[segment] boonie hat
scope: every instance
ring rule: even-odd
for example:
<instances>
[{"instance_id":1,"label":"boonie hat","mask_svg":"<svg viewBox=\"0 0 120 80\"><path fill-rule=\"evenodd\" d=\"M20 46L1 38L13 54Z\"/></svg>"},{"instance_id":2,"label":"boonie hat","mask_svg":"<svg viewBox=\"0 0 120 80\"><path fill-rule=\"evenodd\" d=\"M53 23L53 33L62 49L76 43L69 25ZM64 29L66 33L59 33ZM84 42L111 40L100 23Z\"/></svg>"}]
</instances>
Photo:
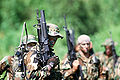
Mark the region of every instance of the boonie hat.
<instances>
[{"instance_id":1,"label":"boonie hat","mask_svg":"<svg viewBox=\"0 0 120 80\"><path fill-rule=\"evenodd\" d=\"M48 35L53 36L57 36L61 38L63 38L63 36L59 33L60 31L59 32L59 27L57 25L49 23L47 23L48 31Z\"/></svg>"},{"instance_id":2,"label":"boonie hat","mask_svg":"<svg viewBox=\"0 0 120 80\"><path fill-rule=\"evenodd\" d=\"M107 38L103 44L102 42L102 46L111 46L112 45L112 41L109 37L108 40ZM117 45L117 42L114 42L114 45Z\"/></svg>"},{"instance_id":3,"label":"boonie hat","mask_svg":"<svg viewBox=\"0 0 120 80\"><path fill-rule=\"evenodd\" d=\"M33 35L28 35L28 38L27 44L32 43L30 42L37 43L36 39L35 41L35 36ZM24 36L23 39L23 43L26 44L26 38L27 36Z\"/></svg>"}]
</instances>

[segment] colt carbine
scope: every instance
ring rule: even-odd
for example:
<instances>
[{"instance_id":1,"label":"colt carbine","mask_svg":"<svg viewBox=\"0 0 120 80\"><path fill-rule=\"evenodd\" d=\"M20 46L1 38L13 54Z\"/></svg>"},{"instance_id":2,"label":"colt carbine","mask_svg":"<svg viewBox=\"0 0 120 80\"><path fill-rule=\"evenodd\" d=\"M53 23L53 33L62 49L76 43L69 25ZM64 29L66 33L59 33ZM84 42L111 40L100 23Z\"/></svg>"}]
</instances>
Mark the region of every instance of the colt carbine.
<instances>
[{"instance_id":1,"label":"colt carbine","mask_svg":"<svg viewBox=\"0 0 120 80\"><path fill-rule=\"evenodd\" d=\"M19 62L18 68L19 66L22 72L23 72L21 76L23 78L27 77L25 78L28 80L27 76L26 75L26 66L24 62L24 58L26 54L24 54L28 52L27 44L28 38L28 34L26 24L24 21L21 37L20 44L18 48L19 48L15 55L16 56L18 57L20 64ZM23 36L24 30L25 28L26 36L26 41L27 42L23 43L23 38L22 40Z\"/></svg>"},{"instance_id":2,"label":"colt carbine","mask_svg":"<svg viewBox=\"0 0 120 80\"><path fill-rule=\"evenodd\" d=\"M37 8L37 18L38 24L37 24L33 26L36 26L37 25L37 29L38 39L39 47L39 51L37 51L37 57L35 61L37 60L37 61L40 65L42 67L46 65L47 63L47 61L49 58L48 54L50 49L49 50L48 41L49 40L48 37L47 28L45 18L45 14L44 10L42 10L40 11L41 17L40 19L39 16L39 12Z\"/></svg>"},{"instance_id":3,"label":"colt carbine","mask_svg":"<svg viewBox=\"0 0 120 80\"><path fill-rule=\"evenodd\" d=\"M110 31L111 40L112 46L112 50L114 62L114 67L115 69L115 65L117 61L119 56L118 57L115 49L115 44L113 40L112 39L112 33Z\"/></svg>"},{"instance_id":4,"label":"colt carbine","mask_svg":"<svg viewBox=\"0 0 120 80\"><path fill-rule=\"evenodd\" d=\"M72 30L71 31L67 29L66 16L64 16L64 20L65 20L65 26L64 26L64 29L66 33L67 47L68 47L68 60L69 60L69 63L72 68L73 67L72 64L74 60L76 60L77 59L75 54L75 46L74 45L75 45L75 42L74 41L75 38L74 38L74 31ZM79 76L81 76L81 80L83 80L83 74L82 74L82 69L81 69L81 66L79 65L77 73L75 73L75 75L72 76L74 77L74 80L79 80ZM78 74L77 74L78 73Z\"/></svg>"},{"instance_id":5,"label":"colt carbine","mask_svg":"<svg viewBox=\"0 0 120 80\"><path fill-rule=\"evenodd\" d=\"M67 28L66 17L64 15L65 23L64 29L66 33L66 38L68 50L68 60L70 61L70 65L72 68L72 65L73 61L77 59L75 53L74 44L75 46L74 39L74 33L72 29L70 34L70 32Z\"/></svg>"}]
</instances>

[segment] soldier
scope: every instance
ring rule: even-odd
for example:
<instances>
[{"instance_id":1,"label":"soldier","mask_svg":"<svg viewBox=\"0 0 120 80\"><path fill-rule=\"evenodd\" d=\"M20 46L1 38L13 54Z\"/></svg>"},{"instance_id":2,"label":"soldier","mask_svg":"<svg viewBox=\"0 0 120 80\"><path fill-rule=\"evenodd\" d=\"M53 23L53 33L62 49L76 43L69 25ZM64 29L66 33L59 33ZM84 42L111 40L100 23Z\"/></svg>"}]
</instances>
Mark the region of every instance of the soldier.
<instances>
[{"instance_id":1,"label":"soldier","mask_svg":"<svg viewBox=\"0 0 120 80\"><path fill-rule=\"evenodd\" d=\"M32 47L36 46L37 42L35 36L33 35L28 35L27 47L29 51L32 50ZM23 44L27 44L26 43L27 36L24 36L23 39Z\"/></svg>"},{"instance_id":2,"label":"soldier","mask_svg":"<svg viewBox=\"0 0 120 80\"><path fill-rule=\"evenodd\" d=\"M112 40L108 38L109 39L106 39L104 43L102 45L105 49L105 51L104 52L100 52L96 53L96 56L98 56L101 62L102 67L100 75L101 77L101 79L106 80L104 79L111 80L109 79L114 79L114 59L112 49ZM116 46L116 43L115 44Z\"/></svg>"},{"instance_id":3,"label":"soldier","mask_svg":"<svg viewBox=\"0 0 120 80\"><path fill-rule=\"evenodd\" d=\"M116 63L115 67L114 71L115 69L115 80L119 80L120 78L120 57L119 57Z\"/></svg>"},{"instance_id":4,"label":"soldier","mask_svg":"<svg viewBox=\"0 0 120 80\"><path fill-rule=\"evenodd\" d=\"M5 70L7 73L6 72L7 76L7 80L13 80L14 78L14 80L18 79L18 80L22 79L22 74L21 76L22 72L21 70L20 72L21 63L20 62L21 58L20 54L21 55L18 51L20 51L19 47L15 55L13 56L7 56L3 58L0 62L0 74L2 74ZM34 47L37 43L36 39L35 41L35 36L31 35L28 35L28 43L27 41L28 50L30 51L32 47ZM26 43L26 39L25 41L26 37L27 36L24 36L23 41L23 45L27 44Z\"/></svg>"},{"instance_id":5,"label":"soldier","mask_svg":"<svg viewBox=\"0 0 120 80\"><path fill-rule=\"evenodd\" d=\"M76 77L79 77L79 80L84 79L90 80L94 80L98 78L99 76L99 65L100 61L97 59L93 53L92 46L92 42L90 41L90 37L86 35L82 35L78 37L77 44L77 50L78 52L76 54L77 60L74 60L73 64L73 68L70 68L69 66L69 70L68 70L64 73L64 77L65 79L69 77L70 75L76 73L79 68L79 76ZM79 46L79 51L78 49ZM65 65L64 63L63 65Z\"/></svg>"},{"instance_id":6,"label":"soldier","mask_svg":"<svg viewBox=\"0 0 120 80\"><path fill-rule=\"evenodd\" d=\"M57 25L49 23L47 24L48 36L49 40L49 44L48 44L50 48L50 53L46 56L49 56L48 60L47 60L45 65L43 67L42 64L36 61L36 55L37 57L36 51L32 50L34 51L29 52L29 56L28 54L26 58L26 62L29 62L27 63L26 63L27 71L26 69L27 78L29 79L44 80L60 80L60 76L58 75L60 75L59 70L59 64L60 60L59 62L59 57L54 54L56 53L53 53L53 49L52 49L58 38L63 38L63 36L59 33L59 29ZM37 50L39 51L39 46L37 46Z\"/></svg>"}]
</instances>

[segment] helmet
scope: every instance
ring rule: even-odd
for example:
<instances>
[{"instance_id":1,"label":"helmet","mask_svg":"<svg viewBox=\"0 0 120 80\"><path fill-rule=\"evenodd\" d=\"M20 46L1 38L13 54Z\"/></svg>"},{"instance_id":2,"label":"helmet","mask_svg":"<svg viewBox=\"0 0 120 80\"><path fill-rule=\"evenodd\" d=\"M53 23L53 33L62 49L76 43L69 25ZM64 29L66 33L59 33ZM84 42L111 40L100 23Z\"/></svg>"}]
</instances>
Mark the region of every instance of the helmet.
<instances>
[{"instance_id":1,"label":"helmet","mask_svg":"<svg viewBox=\"0 0 120 80\"><path fill-rule=\"evenodd\" d=\"M59 32L61 31L59 31L59 27L58 26L54 24L48 23L47 25L48 31L48 35L52 36L56 36L60 38L64 38L63 37Z\"/></svg>"},{"instance_id":2,"label":"helmet","mask_svg":"<svg viewBox=\"0 0 120 80\"><path fill-rule=\"evenodd\" d=\"M109 37L108 40L107 38L103 44L102 42L102 46L111 46L112 45L112 41ZM114 45L117 45L117 42L115 42Z\"/></svg>"},{"instance_id":3,"label":"helmet","mask_svg":"<svg viewBox=\"0 0 120 80\"><path fill-rule=\"evenodd\" d=\"M36 39L35 41L35 36L33 35L28 35L28 38L27 44L31 43L34 42L32 43L37 43ZM23 39L23 43L26 44L26 38L27 36L24 36Z\"/></svg>"},{"instance_id":4,"label":"helmet","mask_svg":"<svg viewBox=\"0 0 120 80\"><path fill-rule=\"evenodd\" d=\"M80 35L77 40L76 43L79 44L84 41L90 42L90 37L88 35L82 34L84 35Z\"/></svg>"}]
</instances>

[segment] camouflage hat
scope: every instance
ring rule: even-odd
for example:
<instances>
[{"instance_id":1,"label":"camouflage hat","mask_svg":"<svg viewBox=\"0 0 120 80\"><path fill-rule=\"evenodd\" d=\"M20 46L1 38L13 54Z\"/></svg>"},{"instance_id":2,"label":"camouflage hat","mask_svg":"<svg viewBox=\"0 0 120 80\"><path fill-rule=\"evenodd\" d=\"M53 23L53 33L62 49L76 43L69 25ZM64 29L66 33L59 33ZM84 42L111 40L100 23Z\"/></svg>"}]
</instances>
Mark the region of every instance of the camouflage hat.
<instances>
[{"instance_id":1,"label":"camouflage hat","mask_svg":"<svg viewBox=\"0 0 120 80\"><path fill-rule=\"evenodd\" d=\"M109 37L108 40L107 38L103 44L102 42L102 46L111 46L112 45L112 41ZM117 42L114 42L114 45L117 45Z\"/></svg>"},{"instance_id":2,"label":"camouflage hat","mask_svg":"<svg viewBox=\"0 0 120 80\"><path fill-rule=\"evenodd\" d=\"M76 43L78 44L84 41L89 42L90 42L90 37L88 35L82 34L84 35L80 35L77 40Z\"/></svg>"},{"instance_id":3,"label":"camouflage hat","mask_svg":"<svg viewBox=\"0 0 120 80\"><path fill-rule=\"evenodd\" d=\"M35 41L35 36L33 35L28 35L28 38L27 44L32 43L30 42L37 43L36 39ZM26 38L27 36L24 36L23 39L23 43L26 44Z\"/></svg>"},{"instance_id":4,"label":"camouflage hat","mask_svg":"<svg viewBox=\"0 0 120 80\"><path fill-rule=\"evenodd\" d=\"M59 32L59 27L58 26L54 24L49 23L47 24L48 30L48 35L53 36L57 36L61 38L63 38L63 36L59 33L60 31Z\"/></svg>"}]
</instances>

